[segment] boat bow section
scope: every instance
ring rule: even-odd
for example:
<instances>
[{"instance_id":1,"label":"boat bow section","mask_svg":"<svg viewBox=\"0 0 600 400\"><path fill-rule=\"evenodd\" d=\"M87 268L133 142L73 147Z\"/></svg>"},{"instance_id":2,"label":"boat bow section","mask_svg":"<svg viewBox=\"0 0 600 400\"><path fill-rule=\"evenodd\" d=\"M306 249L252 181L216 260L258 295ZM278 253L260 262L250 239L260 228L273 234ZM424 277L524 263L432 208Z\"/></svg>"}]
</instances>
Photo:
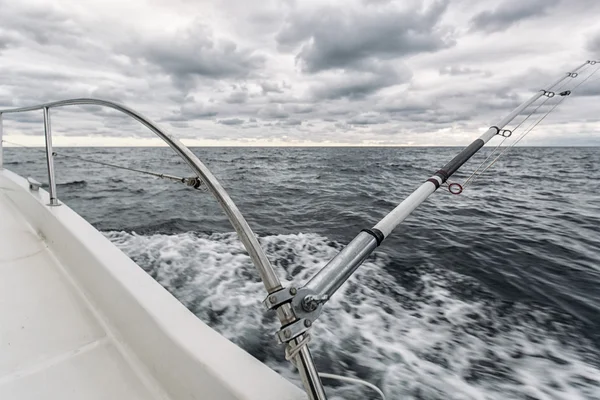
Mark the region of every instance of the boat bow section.
<instances>
[{"instance_id":1,"label":"boat bow section","mask_svg":"<svg viewBox=\"0 0 600 400\"><path fill-rule=\"evenodd\" d=\"M26 180L5 169L0 170L0 399L22 400L58 399L63 400L128 399L182 399L297 400L306 398L302 391L203 323L93 227L65 205L50 207L48 192L31 188Z\"/></svg>"}]
</instances>

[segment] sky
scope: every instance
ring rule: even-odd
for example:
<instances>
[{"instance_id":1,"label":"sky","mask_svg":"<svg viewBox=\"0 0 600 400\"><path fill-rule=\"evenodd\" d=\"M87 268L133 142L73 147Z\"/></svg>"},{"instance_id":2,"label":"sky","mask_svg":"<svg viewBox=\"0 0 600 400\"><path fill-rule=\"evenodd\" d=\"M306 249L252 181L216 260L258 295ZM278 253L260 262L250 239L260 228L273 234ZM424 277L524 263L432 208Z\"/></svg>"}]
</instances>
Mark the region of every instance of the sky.
<instances>
[{"instance_id":1,"label":"sky","mask_svg":"<svg viewBox=\"0 0 600 400\"><path fill-rule=\"evenodd\" d=\"M241 146L455 146L466 145L539 90L587 60L600 60L600 0L439 0L427 1L345 0L339 1L249 0L94 0L60 1L0 0L0 109L78 97L91 97L115 101L136 109L188 145ZM51 110L55 146L92 145L158 145L162 142L138 123L114 111L95 107L78 107ZM600 145L600 71L580 87L520 143L527 145ZM43 144L42 112L4 115L4 139L27 145ZM583 79L596 68L588 66L578 79ZM563 87L567 90L578 81L572 80Z\"/></svg>"}]
</instances>

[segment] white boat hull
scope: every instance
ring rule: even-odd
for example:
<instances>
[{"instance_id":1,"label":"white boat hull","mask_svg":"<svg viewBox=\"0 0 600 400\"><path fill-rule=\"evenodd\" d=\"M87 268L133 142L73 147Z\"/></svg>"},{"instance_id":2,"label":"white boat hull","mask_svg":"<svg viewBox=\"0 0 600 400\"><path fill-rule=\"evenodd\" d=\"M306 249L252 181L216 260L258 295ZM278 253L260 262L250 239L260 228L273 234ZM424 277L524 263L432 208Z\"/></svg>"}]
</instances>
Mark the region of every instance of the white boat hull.
<instances>
[{"instance_id":1,"label":"white boat hull","mask_svg":"<svg viewBox=\"0 0 600 400\"><path fill-rule=\"evenodd\" d=\"M5 169L0 169L0 399L12 400L179 399L289 400L307 398L302 391L203 323L99 232L65 205L50 208L48 194L42 190L30 190L26 180Z\"/></svg>"}]
</instances>

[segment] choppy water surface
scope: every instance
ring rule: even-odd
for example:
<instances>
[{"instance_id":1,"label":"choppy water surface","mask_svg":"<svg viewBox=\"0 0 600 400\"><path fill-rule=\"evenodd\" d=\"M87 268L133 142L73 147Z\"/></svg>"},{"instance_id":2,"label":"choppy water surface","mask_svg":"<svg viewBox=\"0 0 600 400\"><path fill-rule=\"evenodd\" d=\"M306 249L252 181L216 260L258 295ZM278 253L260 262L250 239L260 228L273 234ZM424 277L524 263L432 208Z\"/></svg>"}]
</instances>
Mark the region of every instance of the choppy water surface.
<instances>
[{"instance_id":1,"label":"choppy water surface","mask_svg":"<svg viewBox=\"0 0 600 400\"><path fill-rule=\"evenodd\" d=\"M440 190L412 215L327 305L314 329L312 347L320 371L364 378L380 386L391 399L600 399L600 148L519 148L512 152L459 197ZM99 229L201 319L289 379L298 380L272 337L277 325L274 316L263 313L260 302L265 295L256 271L211 195L172 183L58 156L57 165L59 197ZM345 148L323 149L279 148L206 148L194 150L222 182L249 221L283 279L305 281L362 229L375 223L460 149L446 148ZM57 152L174 174L189 174L177 157L167 148L68 148ZM20 174L46 180L42 149L5 149L6 167ZM376 399L368 389L327 381L332 399ZM463 167L467 174L479 162Z\"/></svg>"}]
</instances>

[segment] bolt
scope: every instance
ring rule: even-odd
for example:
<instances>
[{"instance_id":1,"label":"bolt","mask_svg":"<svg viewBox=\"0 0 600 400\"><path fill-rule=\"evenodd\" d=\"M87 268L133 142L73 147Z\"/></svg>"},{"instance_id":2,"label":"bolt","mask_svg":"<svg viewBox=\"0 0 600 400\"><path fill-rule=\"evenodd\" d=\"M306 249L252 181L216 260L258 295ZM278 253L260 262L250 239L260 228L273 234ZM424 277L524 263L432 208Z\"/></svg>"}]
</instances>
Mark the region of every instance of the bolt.
<instances>
[{"instance_id":1,"label":"bolt","mask_svg":"<svg viewBox=\"0 0 600 400\"><path fill-rule=\"evenodd\" d=\"M275 295L271 295L269 298L269 301L273 304L275 304L277 301L277 297Z\"/></svg>"},{"instance_id":2,"label":"bolt","mask_svg":"<svg viewBox=\"0 0 600 400\"><path fill-rule=\"evenodd\" d=\"M292 286L289 290L289 293L292 295L296 295L297 291L297 289L293 287Z\"/></svg>"},{"instance_id":3,"label":"bolt","mask_svg":"<svg viewBox=\"0 0 600 400\"><path fill-rule=\"evenodd\" d=\"M289 339L291 336L291 331L289 329L285 329L283 333L284 333L284 337Z\"/></svg>"},{"instance_id":4,"label":"bolt","mask_svg":"<svg viewBox=\"0 0 600 400\"><path fill-rule=\"evenodd\" d=\"M301 304L303 309L308 312L316 311L318 304L315 300L313 295L307 295L303 300Z\"/></svg>"},{"instance_id":5,"label":"bolt","mask_svg":"<svg viewBox=\"0 0 600 400\"><path fill-rule=\"evenodd\" d=\"M305 327L309 328L312 324L313 323L309 320L307 318L304 322Z\"/></svg>"}]
</instances>

